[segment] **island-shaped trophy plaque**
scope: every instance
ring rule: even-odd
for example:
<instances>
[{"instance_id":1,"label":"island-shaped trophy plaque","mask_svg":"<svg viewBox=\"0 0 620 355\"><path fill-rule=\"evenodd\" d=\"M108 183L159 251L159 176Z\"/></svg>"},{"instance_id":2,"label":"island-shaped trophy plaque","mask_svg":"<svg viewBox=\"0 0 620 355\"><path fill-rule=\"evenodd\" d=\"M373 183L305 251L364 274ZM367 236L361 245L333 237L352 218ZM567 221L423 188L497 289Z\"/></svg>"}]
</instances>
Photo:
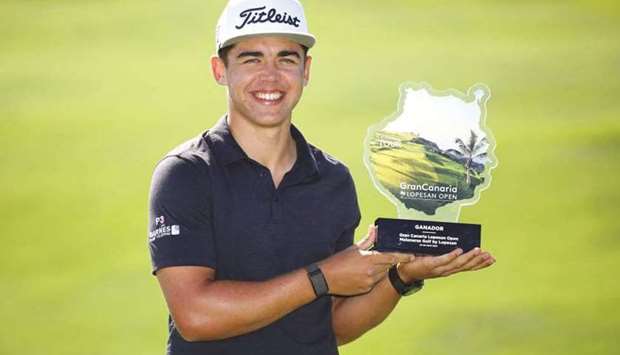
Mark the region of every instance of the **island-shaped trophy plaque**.
<instances>
[{"instance_id":1,"label":"island-shaped trophy plaque","mask_svg":"<svg viewBox=\"0 0 620 355\"><path fill-rule=\"evenodd\" d=\"M406 83L401 85L398 111L393 115L370 127L364 143L364 161L375 187L396 206L398 219L390 218L378 218L375 222L379 232L373 249L381 251L396 251L420 254L439 255L461 247L465 252L479 246L481 242L481 225L458 223L461 206L476 204L481 191L489 187L491 180L491 170L497 166L497 160L494 154L495 142L486 124L486 103L491 95L487 85L477 84L470 88L466 94L453 90L440 91L434 90L427 84Z\"/></svg>"}]
</instances>

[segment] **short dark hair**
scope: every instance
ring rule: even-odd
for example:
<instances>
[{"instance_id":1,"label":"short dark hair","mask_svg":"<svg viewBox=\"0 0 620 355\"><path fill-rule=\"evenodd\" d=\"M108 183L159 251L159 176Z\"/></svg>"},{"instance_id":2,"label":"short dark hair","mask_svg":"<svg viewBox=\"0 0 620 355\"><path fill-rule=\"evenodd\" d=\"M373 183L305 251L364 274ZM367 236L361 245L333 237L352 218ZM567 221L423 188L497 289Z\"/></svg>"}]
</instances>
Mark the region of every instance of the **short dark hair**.
<instances>
[{"instance_id":1,"label":"short dark hair","mask_svg":"<svg viewBox=\"0 0 620 355\"><path fill-rule=\"evenodd\" d=\"M235 44L233 44L228 46L220 48L217 52L218 57L224 62L225 66L228 66L228 54L232 48L234 48ZM307 56L307 54L309 50L309 48L305 46L300 44L303 50L304 56L304 61Z\"/></svg>"}]
</instances>

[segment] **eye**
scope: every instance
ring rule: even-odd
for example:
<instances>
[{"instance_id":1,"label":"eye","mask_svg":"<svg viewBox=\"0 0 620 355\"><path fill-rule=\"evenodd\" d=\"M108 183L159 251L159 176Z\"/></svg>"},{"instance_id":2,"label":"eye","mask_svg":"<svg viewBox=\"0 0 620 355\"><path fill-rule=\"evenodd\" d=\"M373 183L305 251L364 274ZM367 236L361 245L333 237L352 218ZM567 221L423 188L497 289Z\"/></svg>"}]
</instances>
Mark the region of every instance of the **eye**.
<instances>
[{"instance_id":1,"label":"eye","mask_svg":"<svg viewBox=\"0 0 620 355\"><path fill-rule=\"evenodd\" d=\"M246 64L259 63L259 59L255 58L252 58L248 59L242 62L242 64Z\"/></svg>"},{"instance_id":2,"label":"eye","mask_svg":"<svg viewBox=\"0 0 620 355\"><path fill-rule=\"evenodd\" d=\"M297 61L291 58L282 58L281 61L288 64L297 64Z\"/></svg>"}]
</instances>

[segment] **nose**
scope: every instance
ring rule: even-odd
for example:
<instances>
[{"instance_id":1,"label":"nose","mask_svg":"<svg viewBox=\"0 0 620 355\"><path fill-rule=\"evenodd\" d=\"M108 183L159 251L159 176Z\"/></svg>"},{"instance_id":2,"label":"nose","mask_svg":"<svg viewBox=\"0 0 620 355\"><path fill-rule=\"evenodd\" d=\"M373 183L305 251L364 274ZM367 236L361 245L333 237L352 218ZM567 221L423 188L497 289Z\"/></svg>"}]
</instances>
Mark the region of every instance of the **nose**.
<instances>
[{"instance_id":1,"label":"nose","mask_svg":"<svg viewBox=\"0 0 620 355\"><path fill-rule=\"evenodd\" d=\"M277 81L279 78L280 74L277 66L275 62L266 62L264 65L260 74L260 79L266 81Z\"/></svg>"}]
</instances>

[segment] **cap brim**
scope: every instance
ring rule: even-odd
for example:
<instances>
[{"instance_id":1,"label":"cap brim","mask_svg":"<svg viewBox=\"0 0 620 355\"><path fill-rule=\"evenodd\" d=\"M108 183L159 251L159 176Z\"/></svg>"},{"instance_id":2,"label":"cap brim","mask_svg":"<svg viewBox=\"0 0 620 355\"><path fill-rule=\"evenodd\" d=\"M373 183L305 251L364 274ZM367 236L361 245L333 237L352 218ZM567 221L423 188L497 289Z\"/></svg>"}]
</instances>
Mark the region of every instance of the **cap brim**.
<instances>
[{"instance_id":1,"label":"cap brim","mask_svg":"<svg viewBox=\"0 0 620 355\"><path fill-rule=\"evenodd\" d=\"M265 36L274 36L283 37L287 38L308 48L312 48L316 42L316 38L310 34L291 33L281 32L261 32L263 33L251 34L243 35L231 38L225 41L220 45L218 49L226 47L240 42L246 39L254 37Z\"/></svg>"}]
</instances>

